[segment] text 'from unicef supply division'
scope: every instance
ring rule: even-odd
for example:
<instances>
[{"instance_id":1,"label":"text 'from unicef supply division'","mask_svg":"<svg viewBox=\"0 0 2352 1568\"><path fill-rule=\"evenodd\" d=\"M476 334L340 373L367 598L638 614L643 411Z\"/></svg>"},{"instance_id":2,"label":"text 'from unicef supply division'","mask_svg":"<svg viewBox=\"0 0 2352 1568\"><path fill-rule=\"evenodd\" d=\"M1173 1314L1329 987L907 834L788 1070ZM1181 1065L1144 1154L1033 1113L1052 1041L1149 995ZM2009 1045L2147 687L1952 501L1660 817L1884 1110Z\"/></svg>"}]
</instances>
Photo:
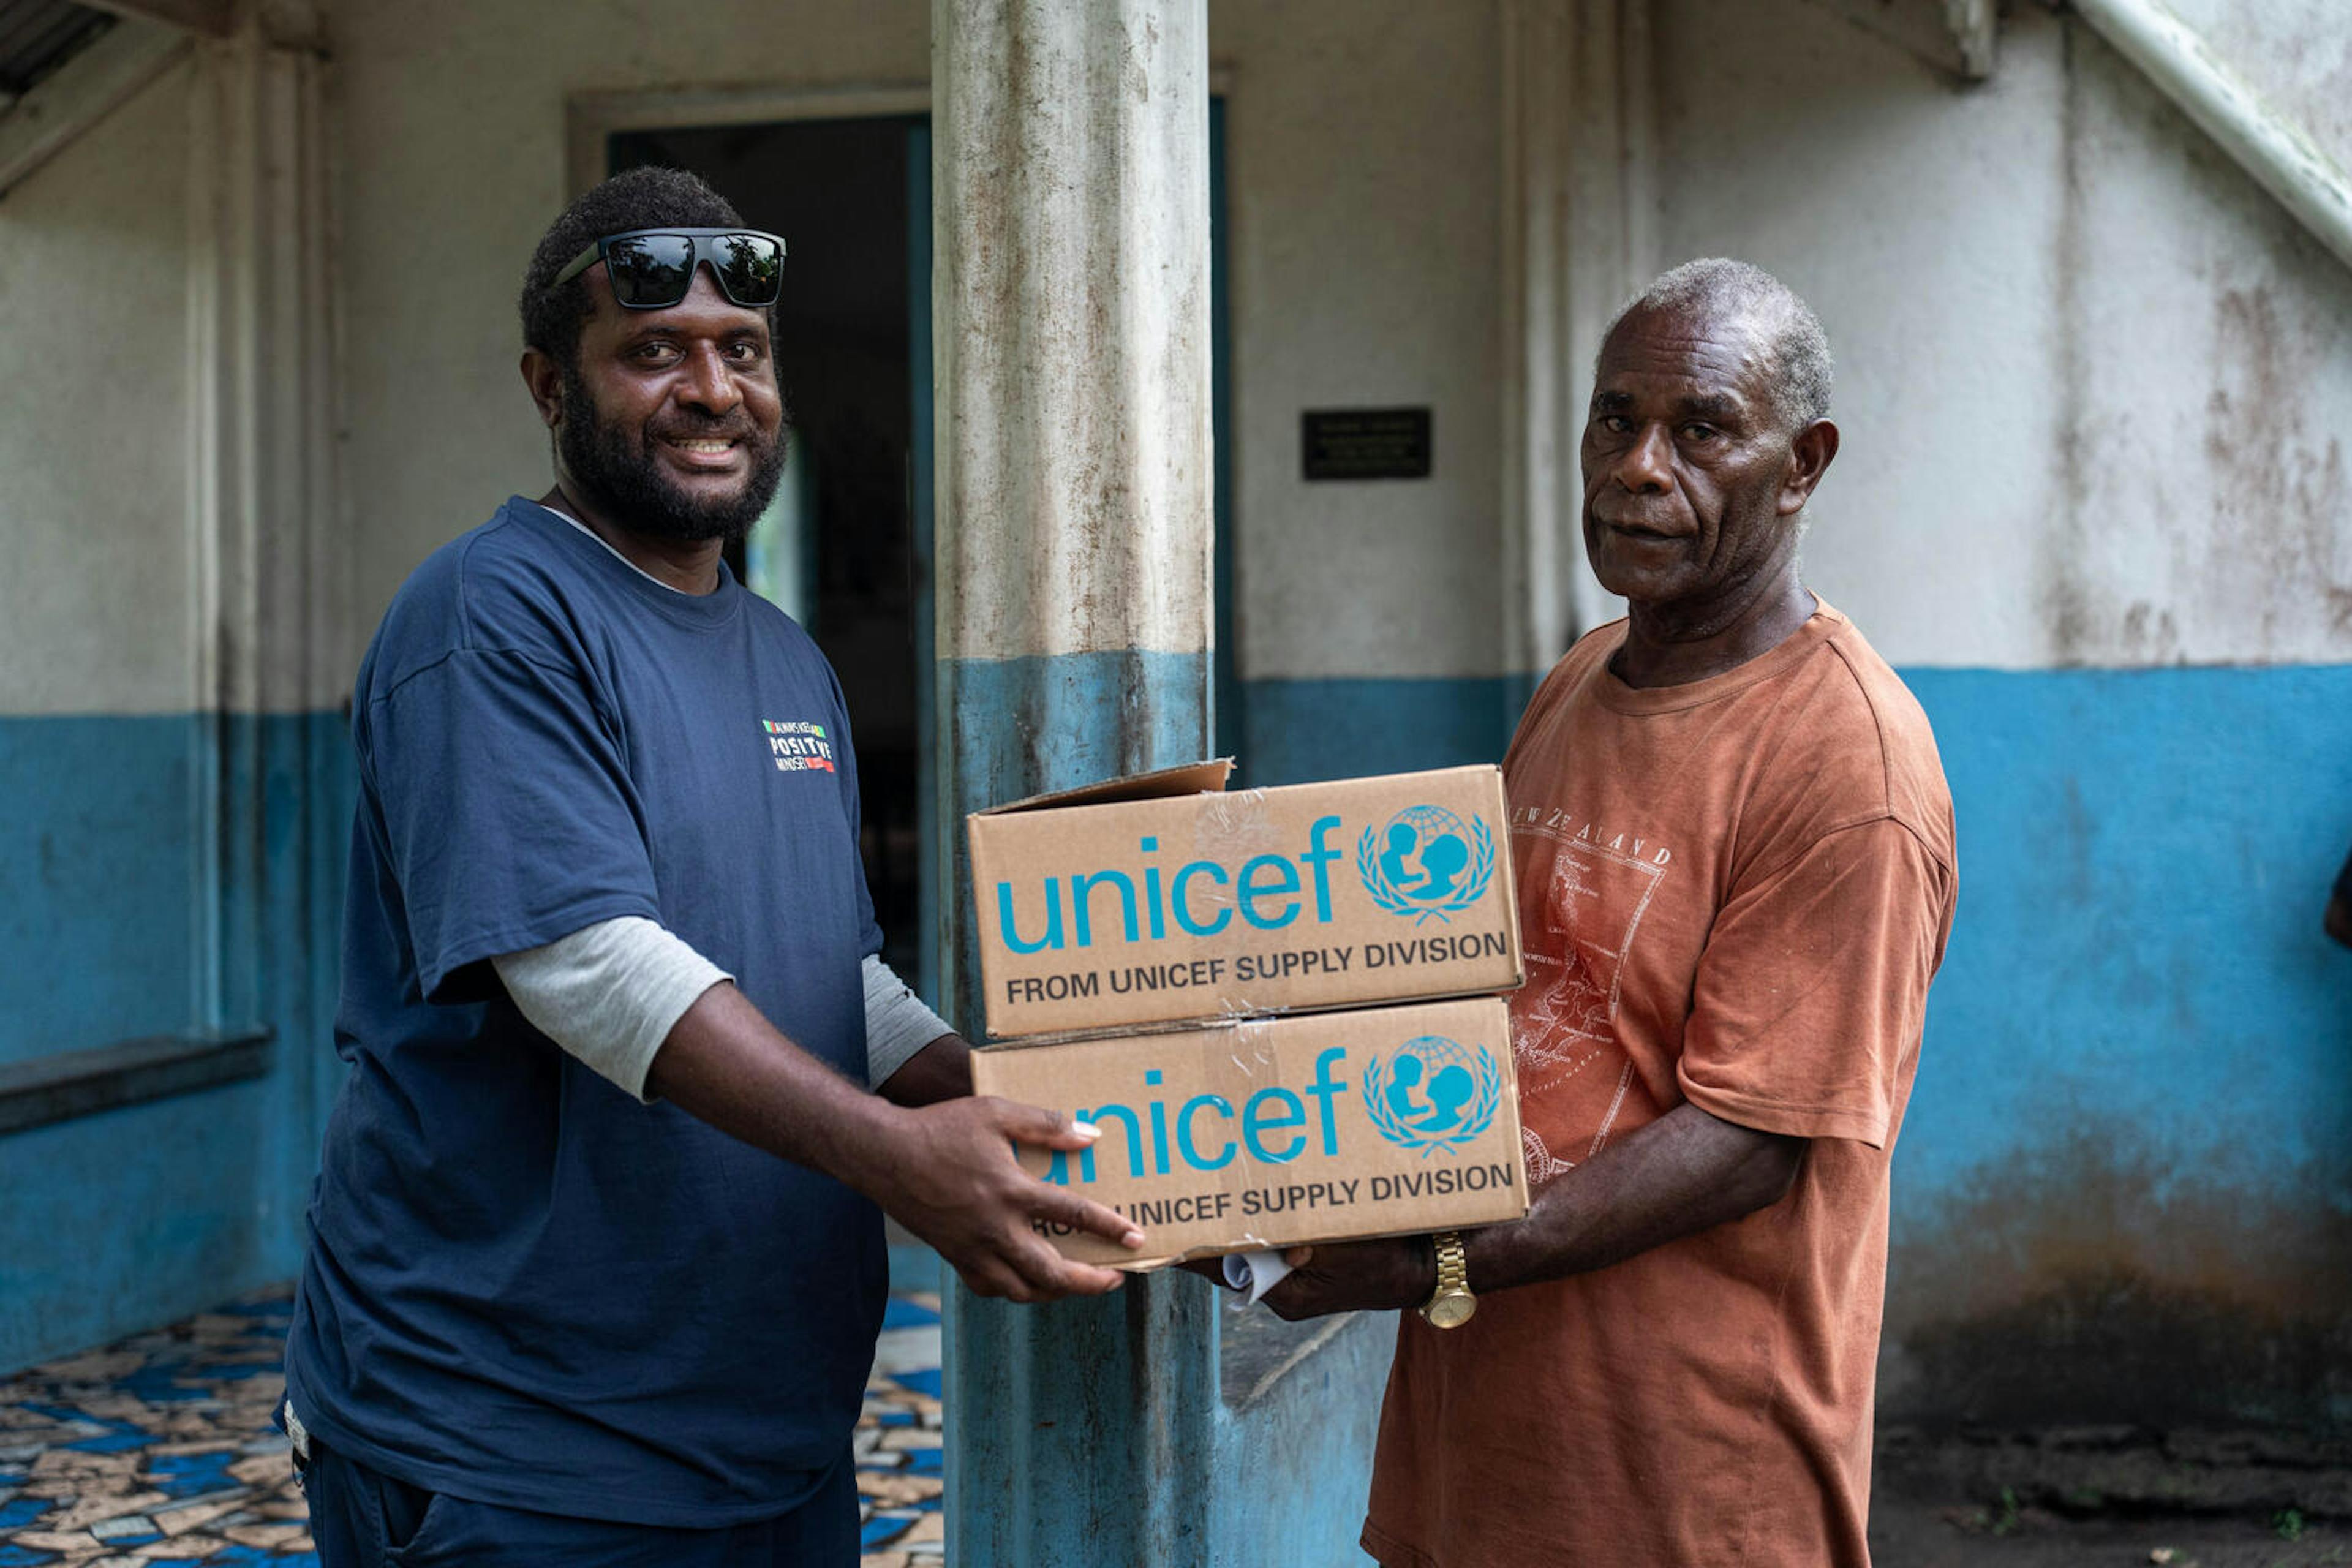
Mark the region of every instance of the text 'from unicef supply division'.
<instances>
[{"instance_id":1,"label":"text 'from unicef supply division'","mask_svg":"<svg viewBox=\"0 0 2352 1568\"><path fill-rule=\"evenodd\" d=\"M1201 791L1058 806L1049 800L969 819L988 1033L998 1039L1506 990L1522 977L1501 779L1493 767L1470 767L1231 794Z\"/></svg>"}]
</instances>

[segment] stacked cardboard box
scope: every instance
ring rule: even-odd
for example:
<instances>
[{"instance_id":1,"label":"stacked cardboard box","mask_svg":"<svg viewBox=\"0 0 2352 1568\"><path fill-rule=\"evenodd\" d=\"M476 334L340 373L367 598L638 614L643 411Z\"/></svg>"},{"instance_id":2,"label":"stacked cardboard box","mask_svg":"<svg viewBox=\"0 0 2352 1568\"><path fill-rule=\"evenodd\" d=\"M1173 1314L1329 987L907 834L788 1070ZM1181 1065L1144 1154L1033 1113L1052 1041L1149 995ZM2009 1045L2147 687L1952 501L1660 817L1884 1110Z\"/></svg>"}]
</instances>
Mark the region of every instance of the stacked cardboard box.
<instances>
[{"instance_id":1,"label":"stacked cardboard box","mask_svg":"<svg viewBox=\"0 0 2352 1568\"><path fill-rule=\"evenodd\" d=\"M1082 1235L1054 1238L1069 1257L1139 1267L1239 1250L1487 1224L1519 1216L1527 1205L1507 1010L1497 995L1523 979L1500 773L1475 767L1224 794L1229 761L1173 769L1001 806L968 819L989 1044L973 1059L976 1089L1071 1112L1103 1128L1101 1142L1081 1155L1024 1151L1030 1168L1121 1210L1146 1228L1148 1258Z\"/></svg>"}]
</instances>

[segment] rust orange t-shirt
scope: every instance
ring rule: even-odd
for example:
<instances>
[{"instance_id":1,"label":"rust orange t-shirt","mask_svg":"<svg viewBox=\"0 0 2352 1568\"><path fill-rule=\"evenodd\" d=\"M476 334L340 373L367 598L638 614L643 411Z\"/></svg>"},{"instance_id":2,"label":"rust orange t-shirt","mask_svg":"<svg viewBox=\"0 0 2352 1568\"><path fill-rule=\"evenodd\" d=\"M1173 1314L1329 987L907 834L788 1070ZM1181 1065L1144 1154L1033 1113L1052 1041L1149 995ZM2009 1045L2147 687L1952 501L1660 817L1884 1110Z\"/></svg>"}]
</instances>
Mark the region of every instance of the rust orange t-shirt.
<instances>
[{"instance_id":1,"label":"rust orange t-shirt","mask_svg":"<svg viewBox=\"0 0 2352 1568\"><path fill-rule=\"evenodd\" d=\"M1948 932L1956 889L1952 808L1931 731L1916 702L1850 622L1825 605L1778 647L1732 671L1684 686L1635 689L1609 673L1622 622L1583 637L1542 684L1505 763L1528 981L1511 1005L1527 1163L1535 1194L1685 1100L1738 1125L1812 1139L1790 1195L1758 1213L1589 1274L1483 1295L1472 1321L1448 1332L1404 1312L1382 1416L1364 1547L1390 1568L1857 1568L1864 1563L1874 1371L1884 1291L1890 1151L1913 1083L1927 994Z\"/></svg>"}]
</instances>

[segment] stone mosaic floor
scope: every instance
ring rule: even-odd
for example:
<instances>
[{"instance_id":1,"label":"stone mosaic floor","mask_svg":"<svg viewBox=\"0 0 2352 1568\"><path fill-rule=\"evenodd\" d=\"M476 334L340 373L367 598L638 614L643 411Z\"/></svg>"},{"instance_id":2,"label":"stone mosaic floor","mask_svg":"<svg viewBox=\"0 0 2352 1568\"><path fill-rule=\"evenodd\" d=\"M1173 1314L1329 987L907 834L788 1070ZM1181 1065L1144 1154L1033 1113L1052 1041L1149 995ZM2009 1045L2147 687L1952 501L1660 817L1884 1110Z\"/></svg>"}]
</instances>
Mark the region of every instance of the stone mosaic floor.
<instances>
[{"instance_id":1,"label":"stone mosaic floor","mask_svg":"<svg viewBox=\"0 0 2352 1568\"><path fill-rule=\"evenodd\" d=\"M856 1441L859 1487L865 1511L862 1568L913 1568L943 1561L940 1316L937 1295L917 1292L893 1296L888 1306Z\"/></svg>"},{"instance_id":2,"label":"stone mosaic floor","mask_svg":"<svg viewBox=\"0 0 2352 1568\"><path fill-rule=\"evenodd\" d=\"M281 1343L290 1308L281 1290L0 1381L0 1568L286 1568L317 1563L284 1439L269 1424L281 1390ZM855 1445L865 1517L863 1568L914 1568L943 1558L939 1300L912 1292L892 1298Z\"/></svg>"}]
</instances>

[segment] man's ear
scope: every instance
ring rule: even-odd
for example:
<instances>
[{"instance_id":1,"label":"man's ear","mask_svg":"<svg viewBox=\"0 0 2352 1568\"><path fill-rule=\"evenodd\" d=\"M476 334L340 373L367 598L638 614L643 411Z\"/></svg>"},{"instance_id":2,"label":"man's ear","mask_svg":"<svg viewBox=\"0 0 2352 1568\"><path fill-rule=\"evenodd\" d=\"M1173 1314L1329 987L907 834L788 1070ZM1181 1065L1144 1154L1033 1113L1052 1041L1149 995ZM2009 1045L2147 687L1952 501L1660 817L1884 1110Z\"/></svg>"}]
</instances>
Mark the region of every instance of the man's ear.
<instances>
[{"instance_id":1,"label":"man's ear","mask_svg":"<svg viewBox=\"0 0 2352 1568\"><path fill-rule=\"evenodd\" d=\"M1777 514L1786 517L1801 511L1838 452L1840 438L1838 428L1829 420L1821 419L1803 428L1792 439L1790 461L1777 503Z\"/></svg>"},{"instance_id":2,"label":"man's ear","mask_svg":"<svg viewBox=\"0 0 2352 1568\"><path fill-rule=\"evenodd\" d=\"M547 428L553 431L562 422L563 373L551 356L535 348L527 348L520 358L520 374Z\"/></svg>"}]
</instances>

